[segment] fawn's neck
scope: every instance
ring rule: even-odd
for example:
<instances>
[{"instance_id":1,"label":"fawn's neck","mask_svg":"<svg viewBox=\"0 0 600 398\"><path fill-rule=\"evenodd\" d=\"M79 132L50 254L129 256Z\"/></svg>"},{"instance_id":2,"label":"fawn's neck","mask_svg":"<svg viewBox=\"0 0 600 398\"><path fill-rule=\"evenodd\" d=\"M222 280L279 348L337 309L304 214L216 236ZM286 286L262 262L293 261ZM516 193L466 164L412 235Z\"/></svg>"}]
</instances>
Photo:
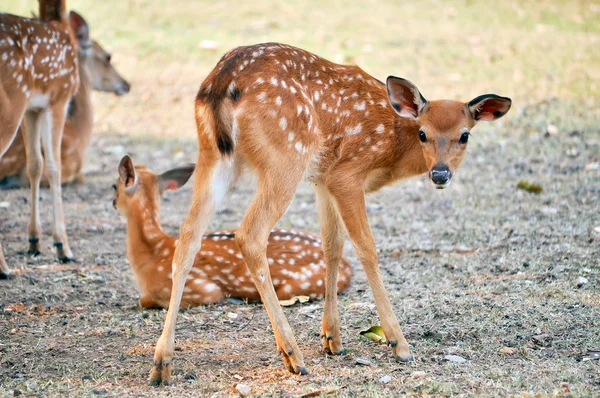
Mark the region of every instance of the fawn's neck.
<instances>
[{"instance_id":1,"label":"fawn's neck","mask_svg":"<svg viewBox=\"0 0 600 398\"><path fill-rule=\"evenodd\" d=\"M156 258L166 250L172 251L174 247L175 238L164 232L161 226L159 216L159 203L156 203L152 200L142 200L145 198L134 198L135 202L131 203L126 213L127 223L127 245L128 257L132 266L134 271L138 272L147 265L156 264Z\"/></svg>"}]
</instances>

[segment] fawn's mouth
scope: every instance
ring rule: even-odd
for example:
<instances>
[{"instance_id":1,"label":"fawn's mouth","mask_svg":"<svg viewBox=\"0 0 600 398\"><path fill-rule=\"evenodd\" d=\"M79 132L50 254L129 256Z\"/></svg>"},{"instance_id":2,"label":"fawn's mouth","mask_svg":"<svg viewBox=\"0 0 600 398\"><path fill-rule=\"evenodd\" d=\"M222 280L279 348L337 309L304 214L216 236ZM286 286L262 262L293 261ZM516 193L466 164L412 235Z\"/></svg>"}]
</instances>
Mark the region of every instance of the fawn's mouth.
<instances>
[{"instance_id":1,"label":"fawn's mouth","mask_svg":"<svg viewBox=\"0 0 600 398\"><path fill-rule=\"evenodd\" d=\"M447 188L451 183L451 180L449 180L442 184L439 184L433 183L435 188L440 190L443 189Z\"/></svg>"}]
</instances>

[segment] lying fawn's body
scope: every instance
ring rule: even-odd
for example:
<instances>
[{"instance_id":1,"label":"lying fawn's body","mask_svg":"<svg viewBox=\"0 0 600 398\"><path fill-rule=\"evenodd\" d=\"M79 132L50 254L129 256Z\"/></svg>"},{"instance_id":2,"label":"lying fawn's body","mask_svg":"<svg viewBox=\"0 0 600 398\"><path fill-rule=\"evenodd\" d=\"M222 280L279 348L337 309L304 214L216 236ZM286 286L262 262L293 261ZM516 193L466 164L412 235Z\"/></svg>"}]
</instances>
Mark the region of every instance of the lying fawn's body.
<instances>
[{"instance_id":1,"label":"lying fawn's body","mask_svg":"<svg viewBox=\"0 0 600 398\"><path fill-rule=\"evenodd\" d=\"M129 92L130 86L113 67L110 56L97 42L91 41L91 48L79 49L78 53L79 61L78 67L80 84L76 94L71 100L61 143L61 164L62 168L61 179L62 184L75 182L79 183L83 182L83 175L82 170L85 152L90 143L93 124L93 113L92 90L111 92L121 96ZM9 188L26 187L29 183L26 173L25 143L21 131L27 127L23 123L18 133L10 147L0 160L0 188ZM48 185L47 175L43 174L41 181L41 185Z\"/></svg>"},{"instance_id":2,"label":"lying fawn's body","mask_svg":"<svg viewBox=\"0 0 600 398\"><path fill-rule=\"evenodd\" d=\"M142 293L140 303L143 308L167 307L171 296L172 279L172 262L177 239L163 232L159 219L160 195L166 189L177 189L186 182L193 172L193 166L174 169L158 175L142 165L134 168L130 158L126 155L121 162L119 179L114 187L116 192L115 206L127 219L127 249L130 265L134 271ZM215 303L227 297L237 297L254 301L260 298L234 239L236 231L215 231L202 237L202 251L196 256L193 267L186 281L181 302L182 307ZM276 229L271 231L267 252L270 270L278 298L282 300L298 296L308 296L314 299L322 298L325 292L325 263L319 238L305 231ZM337 287L339 292L345 290L349 284L352 274L348 260L342 259ZM127 181L134 181L133 185L126 187Z\"/></svg>"},{"instance_id":3,"label":"lying fawn's body","mask_svg":"<svg viewBox=\"0 0 600 398\"><path fill-rule=\"evenodd\" d=\"M494 120L504 115L510 108L510 99L490 94L478 97L467 103L444 100L427 102L416 87L407 80L390 76L385 85L355 66L338 65L298 48L274 43L235 48L225 55L201 85L196 101L196 117L200 150L196 168L193 202L188 216L181 228L181 233L174 257L173 291L162 335L157 343L150 382L154 385L169 382L177 311L184 285L202 236L216 207L244 167L253 170L258 176L257 192L235 237L273 325L277 346L288 369L293 372L306 374L303 357L274 291L265 250L270 230L288 207L302 178L306 176L315 184L319 218L327 267L326 293L322 329L323 344L326 351L335 354L342 353L336 290L337 275L346 231L364 268L375 299L384 332L396 358L403 361L413 360L386 292L379 272L375 240L368 223L364 195L392 182L427 172L437 188L445 188L464 156L470 130L478 120Z\"/></svg>"},{"instance_id":4,"label":"lying fawn's body","mask_svg":"<svg viewBox=\"0 0 600 398\"><path fill-rule=\"evenodd\" d=\"M0 14L0 159L13 141L22 122L26 125L25 136L27 159L27 170L31 188L31 215L29 225L29 253L39 253L40 244L39 189L43 160L49 176L54 216L53 236L58 258L62 261L70 261L74 259L68 243L63 214L61 182L61 143L68 103L77 90L79 83L77 48L89 44L88 27L84 20L75 14L67 15L65 0L40 0L40 20L20 17L7 14ZM8 277L8 268L5 262L0 258L0 277ZM42 158L42 147L46 156Z\"/></svg>"}]
</instances>

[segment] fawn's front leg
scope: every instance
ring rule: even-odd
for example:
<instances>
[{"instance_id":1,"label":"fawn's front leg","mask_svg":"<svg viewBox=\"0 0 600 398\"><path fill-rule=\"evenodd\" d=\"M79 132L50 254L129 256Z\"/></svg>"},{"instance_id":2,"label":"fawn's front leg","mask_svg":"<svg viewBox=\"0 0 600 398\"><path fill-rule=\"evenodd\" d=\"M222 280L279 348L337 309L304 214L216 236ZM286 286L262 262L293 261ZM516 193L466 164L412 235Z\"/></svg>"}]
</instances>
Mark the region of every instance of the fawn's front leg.
<instances>
[{"instance_id":1,"label":"fawn's front leg","mask_svg":"<svg viewBox=\"0 0 600 398\"><path fill-rule=\"evenodd\" d=\"M326 263L326 289L324 311L322 322L322 334L323 344L325 352L334 355L339 355L344 353L343 347L340 334L339 321L339 314L337 296L337 285L339 265L341 261L345 235L344 226L333 199L323 183L318 183L316 187L316 194L320 226L321 225L322 245Z\"/></svg>"},{"instance_id":2,"label":"fawn's front leg","mask_svg":"<svg viewBox=\"0 0 600 398\"><path fill-rule=\"evenodd\" d=\"M401 330L399 323L391 305L380 274L375 242L368 220L363 189L357 186L353 190L349 184L339 184L329 189L336 200L340 214L343 220L358 257L365 270L377 307L382 326L388 342L391 346L395 357L399 361L405 362L413 360L408 344ZM337 180L343 183L343 178Z\"/></svg>"}]
</instances>

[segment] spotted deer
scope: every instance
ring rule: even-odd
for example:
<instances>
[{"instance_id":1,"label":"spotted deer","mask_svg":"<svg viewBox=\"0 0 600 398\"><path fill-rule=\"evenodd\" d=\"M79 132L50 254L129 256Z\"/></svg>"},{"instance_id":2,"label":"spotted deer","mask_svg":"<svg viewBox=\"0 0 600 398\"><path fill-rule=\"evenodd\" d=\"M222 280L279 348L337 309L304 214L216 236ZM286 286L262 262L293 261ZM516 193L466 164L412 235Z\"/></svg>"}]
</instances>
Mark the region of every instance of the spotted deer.
<instances>
[{"instance_id":1,"label":"spotted deer","mask_svg":"<svg viewBox=\"0 0 600 398\"><path fill-rule=\"evenodd\" d=\"M93 124L93 113L92 90L110 92L120 96L129 92L130 85L119 73L111 63L111 55L95 41L91 40L91 46L79 48L78 55L80 84L76 94L70 101L61 144L61 183L63 184L83 182L83 166L85 153L90 142ZM21 132L26 126L22 124L11 146L0 160L0 189L9 189L29 186L29 182L26 174L25 144ZM42 175L41 184L47 186L48 180L47 175Z\"/></svg>"},{"instance_id":2,"label":"spotted deer","mask_svg":"<svg viewBox=\"0 0 600 398\"><path fill-rule=\"evenodd\" d=\"M130 156L125 156L119 164L119 178L113 188L115 192L114 206L127 220L127 249L128 257L142 293L140 304L143 308L159 308L168 307L172 285L172 262L177 240L163 231L159 218L160 198L164 191L177 189L186 183L194 171L194 165L180 167L158 174L143 166L134 166ZM209 232L202 237L202 249L195 258L191 271L186 280L180 305L185 307L215 303L229 297L236 297L253 301L261 300L234 239L235 230ZM305 231L280 229L270 231L267 249L268 263L278 299L285 300L297 296L308 296L313 299L321 299L325 292L325 262L319 238ZM348 288L352 274L350 264L342 257L337 285L338 292Z\"/></svg>"},{"instance_id":3,"label":"spotted deer","mask_svg":"<svg viewBox=\"0 0 600 398\"><path fill-rule=\"evenodd\" d=\"M59 260L65 262L75 260L68 243L63 214L61 183L61 163L60 148L68 103L77 90L79 84L77 52L80 44L89 42L88 25L74 14L67 15L65 0L39 0L40 20L0 13L0 159L12 143L23 120L26 126L24 139L26 143L27 171L31 188L31 214L28 231L29 237L29 253L38 254L40 247L39 187L44 159L50 182L53 210L53 238ZM6 276L7 265L3 262L0 268L2 275ZM42 158L42 147L46 156Z\"/></svg>"},{"instance_id":4,"label":"spotted deer","mask_svg":"<svg viewBox=\"0 0 600 398\"><path fill-rule=\"evenodd\" d=\"M183 224L173 263L173 289L163 331L156 346L150 384L169 383L172 364L176 319L187 276L192 267L195 254L201 249L201 237L218 205L243 169L253 170L257 177L257 191L237 232L235 238L271 321L277 347L289 372L307 374L302 354L277 299L269 269L266 248L271 229L288 207L303 176L314 184L327 270L322 335L324 349L331 354L342 354L336 288L337 276L346 231L350 238L370 284L384 331L395 358L400 361L412 361L412 356L388 297L379 271L375 240L368 222L364 195L402 179L427 173L436 188L446 188L465 154L470 132L477 122L495 120L506 114L511 105L511 99L491 94L482 95L466 103L449 100L427 101L414 84L405 79L389 76L384 84L356 66L338 65L304 50L283 44L269 43L237 48L225 54L201 85L196 98L195 107L199 146L191 208Z\"/></svg>"}]
</instances>

